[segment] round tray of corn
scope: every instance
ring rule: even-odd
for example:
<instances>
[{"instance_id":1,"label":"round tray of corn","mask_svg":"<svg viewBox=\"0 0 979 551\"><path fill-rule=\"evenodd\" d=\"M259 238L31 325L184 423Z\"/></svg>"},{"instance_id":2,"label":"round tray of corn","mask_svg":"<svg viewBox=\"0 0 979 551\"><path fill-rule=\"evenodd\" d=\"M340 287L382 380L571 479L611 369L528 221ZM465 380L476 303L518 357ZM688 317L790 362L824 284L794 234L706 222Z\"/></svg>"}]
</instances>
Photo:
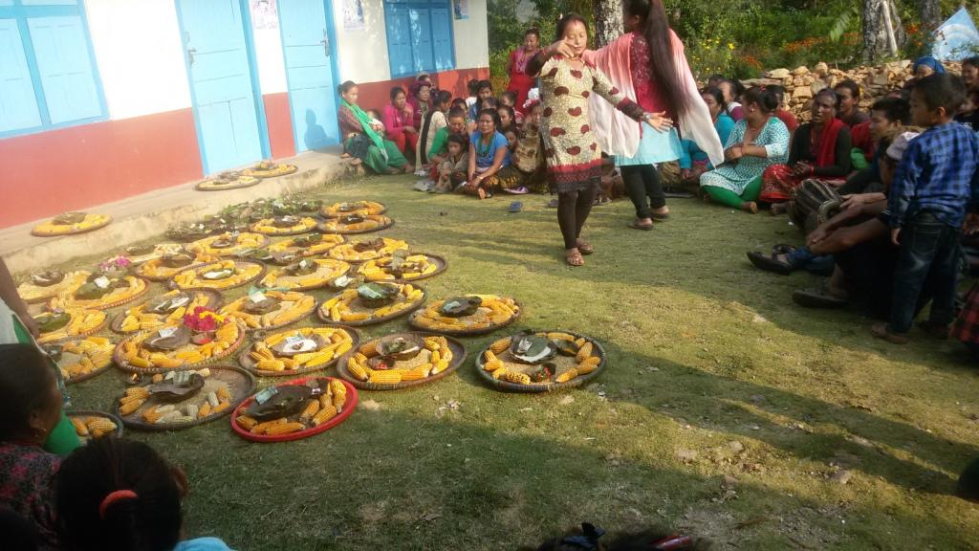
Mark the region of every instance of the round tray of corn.
<instances>
[{"instance_id":1,"label":"round tray of corn","mask_svg":"<svg viewBox=\"0 0 979 551\"><path fill-rule=\"evenodd\" d=\"M317 225L317 231L326 234L342 234L347 235L369 233L386 229L394 225L395 221L390 217L383 215L349 215L345 214L335 218L331 218Z\"/></svg>"},{"instance_id":2,"label":"round tray of corn","mask_svg":"<svg viewBox=\"0 0 979 551\"><path fill-rule=\"evenodd\" d=\"M262 178L271 178L295 173L299 168L294 165L273 163L272 161L264 161L255 166L241 171L241 175Z\"/></svg>"},{"instance_id":3,"label":"round tray of corn","mask_svg":"<svg viewBox=\"0 0 979 551\"><path fill-rule=\"evenodd\" d=\"M76 383L96 376L107 370L112 365L112 355L116 345L105 337L90 336L85 338L68 340L56 345L48 345L45 349L57 348L56 362L66 384Z\"/></svg>"},{"instance_id":4,"label":"round tray of corn","mask_svg":"<svg viewBox=\"0 0 979 551\"><path fill-rule=\"evenodd\" d=\"M101 330L105 323L107 315L104 311L87 309L66 309L62 311L46 311L33 318L40 328L40 337L36 340L40 344L50 344L73 338L88 336ZM63 315L68 315L67 323L47 331L43 330L45 323L54 317Z\"/></svg>"},{"instance_id":5,"label":"round tray of corn","mask_svg":"<svg viewBox=\"0 0 979 551\"><path fill-rule=\"evenodd\" d=\"M327 286L335 279L348 273L351 267L347 262L325 258L305 258L296 263L269 271L261 281L260 286L268 288L281 288L293 291L303 291L316 289Z\"/></svg>"},{"instance_id":6,"label":"round tray of corn","mask_svg":"<svg viewBox=\"0 0 979 551\"><path fill-rule=\"evenodd\" d=\"M290 253L305 257L310 257L323 255L332 248L345 242L345 238L341 235L325 235L318 233L302 235L296 237L283 240L268 247L269 253Z\"/></svg>"},{"instance_id":7,"label":"round tray of corn","mask_svg":"<svg viewBox=\"0 0 979 551\"><path fill-rule=\"evenodd\" d=\"M317 310L317 315L323 323L334 325L347 325L355 327L381 324L390 320L407 315L421 307L424 303L427 295L424 289L405 283L371 283L367 285L388 286L397 293L391 302L378 307L369 306L365 304L357 288L344 290L335 296L323 302Z\"/></svg>"},{"instance_id":8,"label":"round tray of corn","mask_svg":"<svg viewBox=\"0 0 979 551\"><path fill-rule=\"evenodd\" d=\"M259 278L265 271L264 265L254 262L230 260L225 260L199 266L179 272L172 278L171 287L185 290L192 289L202 289L225 290L245 285Z\"/></svg>"},{"instance_id":9,"label":"round tray of corn","mask_svg":"<svg viewBox=\"0 0 979 551\"><path fill-rule=\"evenodd\" d=\"M90 440L110 436L121 439L124 433L123 424L119 417L110 413L92 410L73 410L64 412L73 425L76 433L84 444Z\"/></svg>"},{"instance_id":10,"label":"round tray of corn","mask_svg":"<svg viewBox=\"0 0 979 551\"><path fill-rule=\"evenodd\" d=\"M393 390L427 384L442 379L458 369L464 362L467 356L464 345L455 338L430 333L416 332L402 332L371 340L357 347L340 359L336 369L340 376L358 388L368 390ZM382 340L408 338L422 338L424 347L417 356L405 361L400 361L394 358L389 360L381 357L378 346Z\"/></svg>"},{"instance_id":11,"label":"round tray of corn","mask_svg":"<svg viewBox=\"0 0 979 551\"><path fill-rule=\"evenodd\" d=\"M472 336L486 334L507 326L516 321L522 314L523 310L520 304L512 298L489 295L465 295L464 299L471 300L475 298L480 299L480 305L473 314L455 317L444 315L441 310L446 300L436 301L413 313L409 320L409 324L416 330L427 331L456 336Z\"/></svg>"},{"instance_id":12,"label":"round tray of corn","mask_svg":"<svg viewBox=\"0 0 979 551\"><path fill-rule=\"evenodd\" d=\"M537 393L578 387L600 375L607 366L607 355L603 346L596 340L574 332L562 330L525 331L495 341L480 353L475 362L477 371L481 377L499 390L523 393ZM557 352L553 357L542 363L526 363L516 359L511 350L512 341L527 335L546 337Z\"/></svg>"},{"instance_id":13,"label":"round tray of corn","mask_svg":"<svg viewBox=\"0 0 979 551\"><path fill-rule=\"evenodd\" d=\"M132 429L148 431L167 431L189 428L218 419L229 414L254 391L255 383L254 377L246 371L234 366L213 366L196 370L171 371L154 375L149 382L127 388L123 396L116 402L115 412L126 426ZM178 401L171 401L154 392L155 385L186 384L196 375L203 377L203 386L190 396Z\"/></svg>"},{"instance_id":14,"label":"round tray of corn","mask_svg":"<svg viewBox=\"0 0 979 551\"><path fill-rule=\"evenodd\" d=\"M357 391L351 384L338 378L324 377L308 377L289 381L271 388L304 385L311 387L318 393L309 398L299 413L267 421L260 422L248 416L247 412L253 401L265 393L270 392L268 388L241 403L235 410L231 420L232 429L243 439L255 442L270 443L292 441L320 434L338 425L347 419L355 409L359 399Z\"/></svg>"},{"instance_id":15,"label":"round tray of corn","mask_svg":"<svg viewBox=\"0 0 979 551\"><path fill-rule=\"evenodd\" d=\"M387 210L386 206L378 202L370 201L355 201L353 202L340 202L324 207L320 210L320 215L325 218L336 218L343 215L359 215L363 216L384 214Z\"/></svg>"},{"instance_id":16,"label":"round tray of corn","mask_svg":"<svg viewBox=\"0 0 979 551\"><path fill-rule=\"evenodd\" d=\"M57 272L47 272L32 274L31 281L20 284L17 288L18 295L28 304L46 301L68 291L76 289L85 283L91 274L86 271L63 273ZM53 276L61 280L52 279Z\"/></svg>"},{"instance_id":17,"label":"round tray of corn","mask_svg":"<svg viewBox=\"0 0 979 551\"><path fill-rule=\"evenodd\" d=\"M267 336L257 335L258 340L238 356L239 364L257 376L293 376L327 369L334 365L341 357L356 346L360 339L359 332L349 327L336 326L334 327L307 327L281 331Z\"/></svg>"},{"instance_id":18,"label":"round tray of corn","mask_svg":"<svg viewBox=\"0 0 979 551\"><path fill-rule=\"evenodd\" d=\"M119 313L110 324L110 329L116 333L129 334L141 331L157 329L166 325L179 322L187 312L194 312L195 308L200 307L216 310L223 304L223 298L219 292L208 289L198 289L190 291L173 290L130 307Z\"/></svg>"},{"instance_id":19,"label":"round tray of corn","mask_svg":"<svg viewBox=\"0 0 979 551\"><path fill-rule=\"evenodd\" d=\"M185 246L188 251L200 255L227 257L236 256L248 250L263 248L268 245L270 238L264 234L246 232L240 233L236 232L207 237L190 243Z\"/></svg>"},{"instance_id":20,"label":"round tray of corn","mask_svg":"<svg viewBox=\"0 0 979 551\"><path fill-rule=\"evenodd\" d=\"M331 258L351 263L360 263L393 255L397 250L409 251L409 244L404 241L387 238L378 238L373 240L366 241L350 242L331 248L327 255Z\"/></svg>"},{"instance_id":21,"label":"round tray of corn","mask_svg":"<svg viewBox=\"0 0 979 551\"><path fill-rule=\"evenodd\" d=\"M134 276L128 276L117 278L103 276L95 279L91 282L67 292L60 296L52 299L49 307L58 308L75 308L105 310L125 304L137 299L148 291L148 281ZM78 293L90 285L94 288L102 287L105 294L97 298L87 299L79 297Z\"/></svg>"},{"instance_id":22,"label":"round tray of corn","mask_svg":"<svg viewBox=\"0 0 979 551\"><path fill-rule=\"evenodd\" d=\"M245 188L259 184L262 178L255 176L246 176L237 171L227 171L219 174L215 177L205 180L196 184L195 188L200 191L216 191Z\"/></svg>"},{"instance_id":23,"label":"round tray of corn","mask_svg":"<svg viewBox=\"0 0 979 551\"><path fill-rule=\"evenodd\" d=\"M195 369L231 355L243 344L246 333L239 321L229 320L216 330L213 341L197 345L191 341L174 350L167 352L150 350L142 344L148 339L163 337L165 332L172 336L181 326L182 321L154 330L140 332L125 339L118 344L113 354L113 361L121 370L133 373L148 374L162 373L176 369Z\"/></svg>"},{"instance_id":24,"label":"round tray of corn","mask_svg":"<svg viewBox=\"0 0 979 551\"><path fill-rule=\"evenodd\" d=\"M316 228L318 223L316 219L309 217L299 217L291 215L277 218L269 218L260 220L251 226L251 231L267 235L293 235L310 232Z\"/></svg>"},{"instance_id":25,"label":"round tray of corn","mask_svg":"<svg viewBox=\"0 0 979 551\"><path fill-rule=\"evenodd\" d=\"M433 277L442 273L447 269L447 262L440 256L424 253L406 254L400 262L395 262L395 257L391 256L368 261L360 265L357 274L362 276L368 281L412 282Z\"/></svg>"},{"instance_id":26,"label":"round tray of corn","mask_svg":"<svg viewBox=\"0 0 979 551\"><path fill-rule=\"evenodd\" d=\"M193 257L188 254L184 254L176 253L179 260L172 257L168 258L156 258L148 260L135 268L136 275L152 281L160 282L169 280L175 275L180 272L194 268L215 260L213 257L197 255Z\"/></svg>"},{"instance_id":27,"label":"round tray of corn","mask_svg":"<svg viewBox=\"0 0 979 551\"><path fill-rule=\"evenodd\" d=\"M264 291L245 296L234 301L223 307L219 313L223 315L238 319L243 323L247 332L251 332L260 330L269 331L276 330L301 320L310 315L316 309L316 300L313 296L298 292Z\"/></svg>"},{"instance_id":28,"label":"round tray of corn","mask_svg":"<svg viewBox=\"0 0 979 551\"><path fill-rule=\"evenodd\" d=\"M112 217L108 215L81 213L65 213L65 214L45 222L35 227L31 230L31 234L40 237L49 237L80 234L96 230L106 226L112 222ZM63 219L61 217L71 217L71 220Z\"/></svg>"}]
</instances>

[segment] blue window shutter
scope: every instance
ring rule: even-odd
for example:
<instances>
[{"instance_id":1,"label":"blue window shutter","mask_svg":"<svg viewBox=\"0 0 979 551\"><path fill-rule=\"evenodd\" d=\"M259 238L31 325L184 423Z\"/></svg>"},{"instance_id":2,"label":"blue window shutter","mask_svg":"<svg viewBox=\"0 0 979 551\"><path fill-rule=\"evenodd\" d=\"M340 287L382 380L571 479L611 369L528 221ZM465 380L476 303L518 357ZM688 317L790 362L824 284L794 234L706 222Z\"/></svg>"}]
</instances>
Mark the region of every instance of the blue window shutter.
<instances>
[{"instance_id":1,"label":"blue window shutter","mask_svg":"<svg viewBox=\"0 0 979 551\"><path fill-rule=\"evenodd\" d=\"M102 116L102 109L82 20L79 16L57 17L31 18L27 21L50 117L52 124L56 124Z\"/></svg>"},{"instance_id":2,"label":"blue window shutter","mask_svg":"<svg viewBox=\"0 0 979 551\"><path fill-rule=\"evenodd\" d=\"M452 22L449 8L432 8L431 13L432 27L433 47L435 62L435 71L441 71L452 69L454 64L452 33Z\"/></svg>"},{"instance_id":3,"label":"blue window shutter","mask_svg":"<svg viewBox=\"0 0 979 551\"><path fill-rule=\"evenodd\" d=\"M412 8L411 13L412 35L412 42L414 57L414 72L431 71L435 68L432 44L432 28L429 8Z\"/></svg>"},{"instance_id":4,"label":"blue window shutter","mask_svg":"<svg viewBox=\"0 0 979 551\"><path fill-rule=\"evenodd\" d=\"M408 7L396 5L386 5L386 15L388 47L392 78L412 73L414 66L412 52L411 32Z\"/></svg>"},{"instance_id":5,"label":"blue window shutter","mask_svg":"<svg viewBox=\"0 0 979 551\"><path fill-rule=\"evenodd\" d=\"M23 47L22 39L16 19L1 19L0 24L0 132L4 132L41 126L42 123L39 112L30 72Z\"/></svg>"}]
</instances>

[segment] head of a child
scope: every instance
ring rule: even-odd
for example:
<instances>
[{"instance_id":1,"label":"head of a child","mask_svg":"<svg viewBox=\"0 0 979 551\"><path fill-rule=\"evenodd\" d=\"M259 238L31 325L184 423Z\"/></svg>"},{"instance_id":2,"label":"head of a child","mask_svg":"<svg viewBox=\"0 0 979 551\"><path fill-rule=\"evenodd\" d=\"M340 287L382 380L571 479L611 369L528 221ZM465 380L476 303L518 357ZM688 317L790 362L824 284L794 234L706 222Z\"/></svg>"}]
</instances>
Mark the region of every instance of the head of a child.
<instances>
[{"instance_id":1,"label":"head of a child","mask_svg":"<svg viewBox=\"0 0 979 551\"><path fill-rule=\"evenodd\" d=\"M586 19L577 13L570 13L560 19L557 25L556 36L557 40L564 40L567 45L571 50L575 57L579 57L583 54L587 47L588 41L588 31Z\"/></svg>"},{"instance_id":2,"label":"head of a child","mask_svg":"<svg viewBox=\"0 0 979 551\"><path fill-rule=\"evenodd\" d=\"M979 88L973 88L968 90L966 97L966 99L960 108L959 113L968 115L974 113L979 107Z\"/></svg>"},{"instance_id":3,"label":"head of a child","mask_svg":"<svg viewBox=\"0 0 979 551\"><path fill-rule=\"evenodd\" d=\"M456 98L452 100L450 110L459 109L465 110L467 107L465 99L461 98Z\"/></svg>"},{"instance_id":4,"label":"head of a child","mask_svg":"<svg viewBox=\"0 0 979 551\"><path fill-rule=\"evenodd\" d=\"M515 114L513 107L504 104L499 106L497 109L500 119L501 129L508 129L514 124Z\"/></svg>"},{"instance_id":5,"label":"head of a child","mask_svg":"<svg viewBox=\"0 0 979 551\"><path fill-rule=\"evenodd\" d=\"M964 83L969 90L979 88L979 56L973 56L963 60L962 63L961 75Z\"/></svg>"},{"instance_id":6,"label":"head of a child","mask_svg":"<svg viewBox=\"0 0 979 551\"><path fill-rule=\"evenodd\" d=\"M3 367L0 371L0 442L23 442L41 446L61 419L63 400L53 371L44 355L35 346L24 344L0 344L0 363Z\"/></svg>"},{"instance_id":7,"label":"head of a child","mask_svg":"<svg viewBox=\"0 0 979 551\"><path fill-rule=\"evenodd\" d=\"M447 118L447 124L450 134L454 135L463 134L466 127L466 115L465 110L457 107L449 111Z\"/></svg>"},{"instance_id":8,"label":"head of a child","mask_svg":"<svg viewBox=\"0 0 979 551\"><path fill-rule=\"evenodd\" d=\"M370 109L364 112L376 120L381 120L381 116L379 112L375 109Z\"/></svg>"},{"instance_id":9,"label":"head of a child","mask_svg":"<svg viewBox=\"0 0 979 551\"><path fill-rule=\"evenodd\" d=\"M487 99L492 98L494 94L493 89L492 83L487 80L481 80L478 84L477 98L481 101Z\"/></svg>"},{"instance_id":10,"label":"head of a child","mask_svg":"<svg viewBox=\"0 0 979 551\"><path fill-rule=\"evenodd\" d=\"M498 100L494 97L488 97L483 99L479 101L480 110L485 109L497 109L499 106Z\"/></svg>"},{"instance_id":11,"label":"head of a child","mask_svg":"<svg viewBox=\"0 0 979 551\"><path fill-rule=\"evenodd\" d=\"M407 99L406 94L404 89L398 86L391 88L390 96L391 102L393 106L400 110L404 109L407 103Z\"/></svg>"},{"instance_id":12,"label":"head of a child","mask_svg":"<svg viewBox=\"0 0 979 551\"><path fill-rule=\"evenodd\" d=\"M945 73L945 70L941 62L932 56L923 56L915 61L912 68L914 75L917 79L921 79L931 75Z\"/></svg>"},{"instance_id":13,"label":"head of a child","mask_svg":"<svg viewBox=\"0 0 979 551\"><path fill-rule=\"evenodd\" d=\"M468 140L465 135L457 134L451 134L447 140L447 148L449 153L453 158L457 158L465 151L468 146Z\"/></svg>"},{"instance_id":14,"label":"head of a child","mask_svg":"<svg viewBox=\"0 0 979 551\"><path fill-rule=\"evenodd\" d=\"M884 98L875 102L871 109L871 117L870 130L872 139L876 141L882 139L886 133L894 129L910 124L911 120L910 113L910 105L906 100L897 98Z\"/></svg>"},{"instance_id":15,"label":"head of a child","mask_svg":"<svg viewBox=\"0 0 979 551\"><path fill-rule=\"evenodd\" d=\"M434 104L437 110L446 113L450 108L452 101L452 96L450 92L444 90L436 92L434 100Z\"/></svg>"},{"instance_id":16,"label":"head of a child","mask_svg":"<svg viewBox=\"0 0 979 551\"><path fill-rule=\"evenodd\" d=\"M952 119L966 99L966 88L959 77L945 73L936 73L920 79L915 84L912 92L910 104L912 120L915 125L927 128L947 123Z\"/></svg>"},{"instance_id":17,"label":"head of a child","mask_svg":"<svg viewBox=\"0 0 979 551\"><path fill-rule=\"evenodd\" d=\"M839 105L838 114L842 117L846 117L850 115L857 109L861 95L861 90L859 85L854 81L850 79L846 79L835 85L833 89L837 94L839 98Z\"/></svg>"},{"instance_id":18,"label":"head of a child","mask_svg":"<svg viewBox=\"0 0 979 551\"><path fill-rule=\"evenodd\" d=\"M517 143L518 138L516 128L508 128L504 133L508 143L508 146L511 151L515 150Z\"/></svg>"},{"instance_id":19,"label":"head of a child","mask_svg":"<svg viewBox=\"0 0 979 551\"><path fill-rule=\"evenodd\" d=\"M824 127L837 117L839 110L840 99L838 94L833 90L824 88L817 93L813 99L811 107L812 123L815 127L820 128Z\"/></svg>"},{"instance_id":20,"label":"head of a child","mask_svg":"<svg viewBox=\"0 0 979 551\"><path fill-rule=\"evenodd\" d=\"M538 101L533 101L526 110L526 114L524 120L524 125L536 126L538 125L541 117L543 108L541 103Z\"/></svg>"},{"instance_id":21,"label":"head of a child","mask_svg":"<svg viewBox=\"0 0 979 551\"><path fill-rule=\"evenodd\" d=\"M101 438L75 450L62 464L55 478L55 504L61 536L68 549L75 551L114 550L169 551L179 542L181 528L181 500L186 488L186 479L182 472L171 467L155 450L145 443L116 438Z\"/></svg>"},{"instance_id":22,"label":"head of a child","mask_svg":"<svg viewBox=\"0 0 979 551\"><path fill-rule=\"evenodd\" d=\"M743 86L740 82L732 79L724 79L718 86L724 95L725 103L740 102L740 98L745 90Z\"/></svg>"},{"instance_id":23,"label":"head of a child","mask_svg":"<svg viewBox=\"0 0 979 551\"><path fill-rule=\"evenodd\" d=\"M474 97L478 95L480 80L478 79L470 79L467 84L467 91L469 96Z\"/></svg>"},{"instance_id":24,"label":"head of a child","mask_svg":"<svg viewBox=\"0 0 979 551\"><path fill-rule=\"evenodd\" d=\"M515 107L517 99L517 94L512 91L506 91L500 94L499 102L501 105L506 106Z\"/></svg>"},{"instance_id":25,"label":"head of a child","mask_svg":"<svg viewBox=\"0 0 979 551\"><path fill-rule=\"evenodd\" d=\"M359 92L358 86L352 81L346 81L339 86L339 91L342 98L348 103L352 105L357 105L358 102Z\"/></svg>"},{"instance_id":26,"label":"head of a child","mask_svg":"<svg viewBox=\"0 0 979 551\"><path fill-rule=\"evenodd\" d=\"M523 45L526 50L531 51L537 50L539 46L540 42L540 37L539 32L537 28L531 28L525 31Z\"/></svg>"},{"instance_id":27,"label":"head of a child","mask_svg":"<svg viewBox=\"0 0 979 551\"><path fill-rule=\"evenodd\" d=\"M477 120L477 129L481 135L485 136L493 134L500 125L498 110L490 108L491 109L484 109L480 111Z\"/></svg>"}]
</instances>

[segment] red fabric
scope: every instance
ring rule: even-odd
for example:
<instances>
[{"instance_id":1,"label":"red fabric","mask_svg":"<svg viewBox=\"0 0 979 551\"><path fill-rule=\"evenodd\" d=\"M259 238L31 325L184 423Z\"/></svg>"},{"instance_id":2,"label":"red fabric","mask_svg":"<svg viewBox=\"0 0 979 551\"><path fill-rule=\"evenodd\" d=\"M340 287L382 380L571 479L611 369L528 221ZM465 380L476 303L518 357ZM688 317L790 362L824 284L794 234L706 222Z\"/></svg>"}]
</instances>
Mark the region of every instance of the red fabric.
<instances>
[{"instance_id":1,"label":"red fabric","mask_svg":"<svg viewBox=\"0 0 979 551\"><path fill-rule=\"evenodd\" d=\"M55 549L57 540L55 519L52 504L52 482L61 462L61 458L45 451L38 446L24 445L12 442L5 442L0 445L0 505L9 509L34 524L44 541L39 549Z\"/></svg>"},{"instance_id":2,"label":"red fabric","mask_svg":"<svg viewBox=\"0 0 979 551\"><path fill-rule=\"evenodd\" d=\"M834 118L823 129L819 142L816 146L815 154L817 167L831 166L836 163L836 142L840 131L847 126L845 123L838 119Z\"/></svg>"},{"instance_id":3,"label":"red fabric","mask_svg":"<svg viewBox=\"0 0 979 551\"><path fill-rule=\"evenodd\" d=\"M799 124L796 118L790 111L780 109L776 111L776 117L783 122L790 132L793 133L798 128Z\"/></svg>"},{"instance_id":4,"label":"red fabric","mask_svg":"<svg viewBox=\"0 0 979 551\"><path fill-rule=\"evenodd\" d=\"M392 104L388 104L384 109L382 115L382 121L389 139L397 142L397 136L403 134L404 128L413 127L413 112L410 106L406 106L404 110L400 111Z\"/></svg>"},{"instance_id":5,"label":"red fabric","mask_svg":"<svg viewBox=\"0 0 979 551\"><path fill-rule=\"evenodd\" d=\"M965 304L959 316L953 324L951 329L950 336L964 343L979 343L979 284L972 287L967 293L965 297Z\"/></svg>"},{"instance_id":6,"label":"red fabric","mask_svg":"<svg viewBox=\"0 0 979 551\"><path fill-rule=\"evenodd\" d=\"M875 145L870 132L870 120L856 125L851 130L851 134L853 147L858 148L862 150L867 161L870 162L873 157L875 149Z\"/></svg>"},{"instance_id":7,"label":"red fabric","mask_svg":"<svg viewBox=\"0 0 979 551\"><path fill-rule=\"evenodd\" d=\"M536 78L528 76L525 71L527 63L536 53L536 51L525 54L523 46L512 51L510 55L510 68L511 66L507 91L515 92L517 95L516 103L514 108L518 113L523 114L524 110L523 106L527 99L529 91L536 86Z\"/></svg>"},{"instance_id":8,"label":"red fabric","mask_svg":"<svg viewBox=\"0 0 979 551\"><path fill-rule=\"evenodd\" d=\"M651 69L652 63L650 59L650 48L643 34L638 32L633 32L631 42L629 46L629 67L634 90L636 94L636 102L647 112L657 113L666 111L658 86L654 83ZM674 120L678 119L674 113L667 113Z\"/></svg>"},{"instance_id":9,"label":"red fabric","mask_svg":"<svg viewBox=\"0 0 979 551\"><path fill-rule=\"evenodd\" d=\"M778 203L791 200L793 191L801 184L803 178L799 177L793 175L790 166L780 164L768 167L763 174L763 185L759 197L759 201L770 203Z\"/></svg>"},{"instance_id":10,"label":"red fabric","mask_svg":"<svg viewBox=\"0 0 979 551\"><path fill-rule=\"evenodd\" d=\"M418 139L418 134L415 134L402 131L401 133L393 136L389 133L388 137L409 160L414 158Z\"/></svg>"}]
</instances>

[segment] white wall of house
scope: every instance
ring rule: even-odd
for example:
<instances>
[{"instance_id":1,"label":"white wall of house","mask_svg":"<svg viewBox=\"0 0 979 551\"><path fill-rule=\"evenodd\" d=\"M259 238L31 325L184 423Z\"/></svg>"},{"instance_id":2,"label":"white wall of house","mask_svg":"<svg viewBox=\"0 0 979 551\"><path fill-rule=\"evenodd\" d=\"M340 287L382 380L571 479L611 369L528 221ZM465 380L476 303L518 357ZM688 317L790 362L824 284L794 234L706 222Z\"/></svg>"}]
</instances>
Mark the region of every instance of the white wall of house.
<instances>
[{"instance_id":1,"label":"white wall of house","mask_svg":"<svg viewBox=\"0 0 979 551\"><path fill-rule=\"evenodd\" d=\"M256 60L258 69L261 94L281 93L288 91L285 65L280 28L257 28L253 19L253 34Z\"/></svg>"},{"instance_id":2,"label":"white wall of house","mask_svg":"<svg viewBox=\"0 0 979 551\"><path fill-rule=\"evenodd\" d=\"M467 69L488 67L489 55L488 45L487 0L469 0L469 19L459 20L454 20L454 43L457 69Z\"/></svg>"},{"instance_id":3,"label":"white wall of house","mask_svg":"<svg viewBox=\"0 0 979 551\"><path fill-rule=\"evenodd\" d=\"M98 67L111 119L123 119L191 107L191 100L174 0L86 0L84 4Z\"/></svg>"},{"instance_id":4,"label":"white wall of house","mask_svg":"<svg viewBox=\"0 0 979 551\"><path fill-rule=\"evenodd\" d=\"M349 80L360 83L390 80L390 65L388 55L383 0L363 0L363 6L365 25L362 30L344 30L343 2L336 0L333 4L337 46L334 51L339 51L338 68L338 80L341 82Z\"/></svg>"}]
</instances>

